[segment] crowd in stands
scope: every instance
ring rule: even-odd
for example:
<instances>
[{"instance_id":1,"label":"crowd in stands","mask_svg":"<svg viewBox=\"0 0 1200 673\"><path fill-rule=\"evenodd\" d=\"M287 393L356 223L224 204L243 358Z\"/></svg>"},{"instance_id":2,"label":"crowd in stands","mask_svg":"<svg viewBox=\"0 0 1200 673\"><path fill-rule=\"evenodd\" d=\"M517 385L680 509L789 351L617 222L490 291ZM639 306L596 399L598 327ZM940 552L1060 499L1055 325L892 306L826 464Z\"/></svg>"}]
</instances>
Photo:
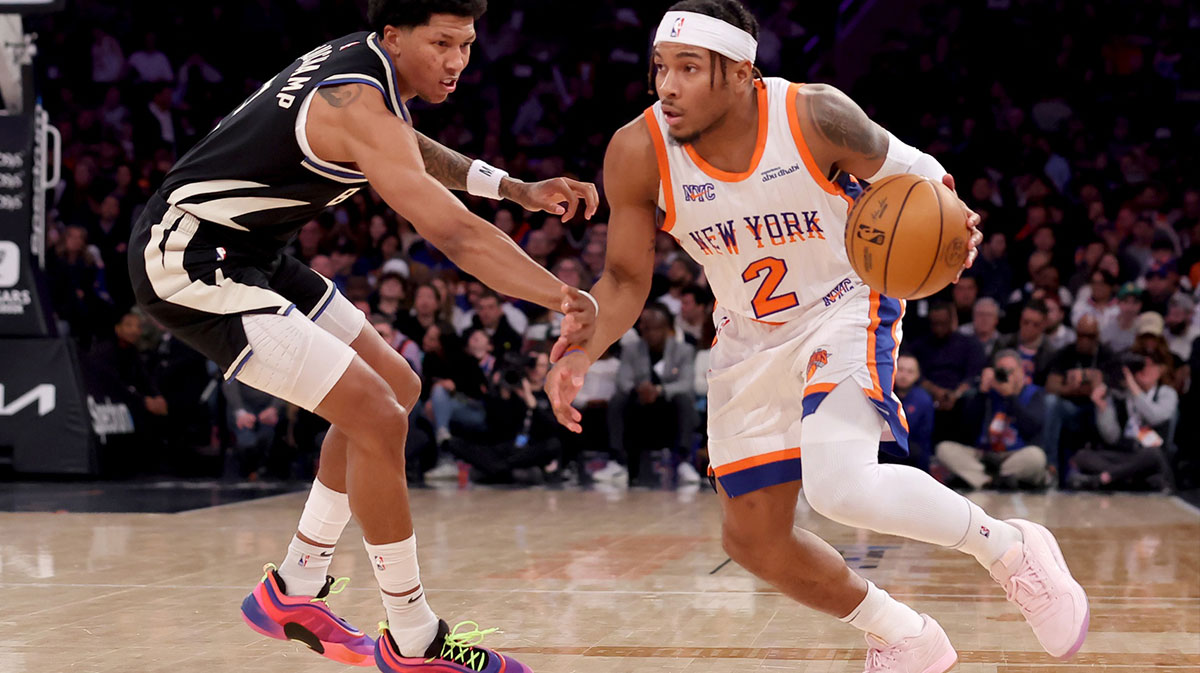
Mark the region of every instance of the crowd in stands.
<instances>
[{"instance_id":1,"label":"crowd in stands","mask_svg":"<svg viewBox=\"0 0 1200 673\"><path fill-rule=\"evenodd\" d=\"M805 7L787 0L751 3L762 25L760 63L766 72L803 80L810 65L849 92L881 125L936 156L954 173L961 197L982 215L986 237L974 268L941 295L908 304L896 383L913 435L908 462L966 488L1171 488L1197 485L1200 394L1190 377L1199 366L1200 167L1189 147L1200 134L1199 9L1174 0L1131 4L1108 0L1011 1L927 6L918 33L891 31L862 79L837 83L837 67L803 51ZM86 366L117 368L127 384L146 457L220 450L228 477L310 475L323 428L319 419L234 382L223 383L213 367L136 313L125 267L129 227L172 163L260 83L319 41L361 28L362 8L354 0L120 4L78 0L69 13L41 18L39 64L45 106L63 135L64 182L53 198L48 277L59 322L78 341ZM559 316L494 293L462 272L367 189L303 226L289 252L332 280L423 378L408 444L410 479L467 478L489 483L578 480L699 482L704 462L705 384L713 302L702 270L660 233L651 298L637 326L594 366L578 399L587 432L577 437L557 427L542 388ZM646 92L646 42L665 4L607 0L574 8L568 40L553 3L492 1L460 91L440 109L414 104L415 123L430 137L531 180L566 174L597 182L605 145L612 132L654 101ZM603 270L607 229L604 207L591 222L525 212L511 204L464 197L472 209L504 231L566 283L588 289ZM146 469L179 469L184 462L155 460Z\"/></svg>"}]
</instances>

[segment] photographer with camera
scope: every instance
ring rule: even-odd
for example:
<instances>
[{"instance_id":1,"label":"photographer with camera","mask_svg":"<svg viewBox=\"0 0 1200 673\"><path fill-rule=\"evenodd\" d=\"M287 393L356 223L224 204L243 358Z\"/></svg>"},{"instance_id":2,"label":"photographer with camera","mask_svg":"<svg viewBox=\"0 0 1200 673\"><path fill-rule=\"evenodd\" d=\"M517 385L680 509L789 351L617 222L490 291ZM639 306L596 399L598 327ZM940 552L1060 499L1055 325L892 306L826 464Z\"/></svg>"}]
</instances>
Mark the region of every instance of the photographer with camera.
<instances>
[{"instance_id":1,"label":"photographer with camera","mask_svg":"<svg viewBox=\"0 0 1200 673\"><path fill-rule=\"evenodd\" d=\"M1045 391L1038 386L1028 383L1020 354L1013 350L1003 350L996 355L993 367L984 369L978 381L978 386L964 403L964 427L974 432L975 446L969 446L951 441L943 441L936 446L936 454L942 465L976 489L991 485L1006 488L1029 487L1038 488L1046 485L1046 454L1040 446L1046 425L1047 402Z\"/></svg>"},{"instance_id":2,"label":"photographer with camera","mask_svg":"<svg viewBox=\"0 0 1200 673\"><path fill-rule=\"evenodd\" d=\"M478 483L544 483L544 470L553 470L562 458L563 446L559 436L559 428L543 388L549 367L549 359L546 353L529 354L509 353L502 357L492 377L492 385L484 401L486 416L486 431L474 437L454 437L447 442L447 450L473 468L472 479Z\"/></svg>"},{"instance_id":3,"label":"photographer with camera","mask_svg":"<svg viewBox=\"0 0 1200 673\"><path fill-rule=\"evenodd\" d=\"M1158 356L1130 353L1121 358L1120 376L1115 380L1112 392L1103 382L1092 390L1091 397L1096 409L1096 426L1101 441L1098 448L1088 448L1077 453L1073 461L1079 472L1071 475L1069 482L1074 489L1093 489L1113 487L1166 489L1170 481L1166 457L1166 445L1169 440L1171 422L1178 410L1179 398L1175 390L1165 383L1164 367Z\"/></svg>"}]
</instances>

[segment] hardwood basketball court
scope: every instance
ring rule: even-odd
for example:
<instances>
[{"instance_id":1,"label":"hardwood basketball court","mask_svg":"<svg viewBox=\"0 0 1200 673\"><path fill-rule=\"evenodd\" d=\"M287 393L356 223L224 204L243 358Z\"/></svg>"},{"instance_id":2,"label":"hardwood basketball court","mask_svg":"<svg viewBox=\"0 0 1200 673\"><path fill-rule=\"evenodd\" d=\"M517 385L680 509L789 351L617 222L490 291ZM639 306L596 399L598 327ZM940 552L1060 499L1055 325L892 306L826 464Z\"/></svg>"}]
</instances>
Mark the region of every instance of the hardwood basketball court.
<instances>
[{"instance_id":1,"label":"hardwood basketball court","mask_svg":"<svg viewBox=\"0 0 1200 673\"><path fill-rule=\"evenodd\" d=\"M423 577L433 608L452 625L463 618L504 629L485 642L519 657L539 673L703 673L757 671L861 672L866 649L857 630L792 603L727 560L719 545L719 501L706 492L499 490L413 491ZM281 560L306 495L296 493L174 514L0 513L0 673L148 673L188 671L321 672L343 669L295 644L263 639L241 623L239 603L260 577L263 563ZM830 540L860 571L896 596L940 620L959 652L962 673L1041 673L1099 671L1200 671L1200 512L1176 498L1130 495L1020 495L984 493L971 496L996 516L1028 518L1048 524L1058 535L1069 565L1091 596L1091 633L1081 652L1069 663L1046 656L1016 610L972 558L910 541L844 528L801 507L800 523ZM352 577L351 587L331 601L342 615L371 633L383 613L358 529L353 523L343 537L331 571Z\"/></svg>"}]
</instances>

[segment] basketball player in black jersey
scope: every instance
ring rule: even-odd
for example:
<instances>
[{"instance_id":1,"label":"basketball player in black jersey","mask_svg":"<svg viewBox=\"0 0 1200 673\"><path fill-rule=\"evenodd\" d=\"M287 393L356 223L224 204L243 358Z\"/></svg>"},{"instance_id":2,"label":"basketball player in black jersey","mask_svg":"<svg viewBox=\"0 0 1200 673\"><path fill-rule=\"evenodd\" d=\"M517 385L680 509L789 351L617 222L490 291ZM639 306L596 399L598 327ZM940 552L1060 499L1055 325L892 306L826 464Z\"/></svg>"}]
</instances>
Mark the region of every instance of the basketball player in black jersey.
<instances>
[{"instance_id":1,"label":"basketball player in black jersey","mask_svg":"<svg viewBox=\"0 0 1200 673\"><path fill-rule=\"evenodd\" d=\"M315 48L270 80L178 162L139 219L131 237L130 271L140 306L174 334L220 365L225 374L318 414L333 423L323 445L319 471L285 560L276 570L272 565L241 607L247 624L266 636L298 640L337 662L398 671L414 669L523 673L528 667L477 645L483 634L473 622L464 622L452 631L429 608L420 581L403 462L408 411L419 397L419 378L327 279L280 251L305 222L369 184L428 240L461 267L495 289L565 313L563 331L584 340L595 325L595 300L562 284L497 229L471 213L446 188L513 200L526 208L572 216L581 197L590 218L598 203L594 185L560 178L529 185L429 140L413 130L404 102L416 97L438 104L454 91L475 39L473 24L486 8L486 0L370 0L369 18L373 32L354 33ZM330 612L324 599L342 589L325 572L351 511L360 523L390 623L377 642Z\"/></svg>"}]
</instances>

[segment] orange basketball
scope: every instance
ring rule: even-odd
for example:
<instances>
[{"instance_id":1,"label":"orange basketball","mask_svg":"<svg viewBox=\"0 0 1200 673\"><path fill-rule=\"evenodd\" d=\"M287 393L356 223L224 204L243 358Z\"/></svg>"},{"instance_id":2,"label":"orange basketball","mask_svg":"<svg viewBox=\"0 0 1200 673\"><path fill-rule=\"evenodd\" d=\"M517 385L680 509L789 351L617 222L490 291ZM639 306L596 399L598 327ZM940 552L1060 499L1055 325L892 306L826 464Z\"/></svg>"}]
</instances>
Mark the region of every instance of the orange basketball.
<instances>
[{"instance_id":1,"label":"orange basketball","mask_svg":"<svg viewBox=\"0 0 1200 673\"><path fill-rule=\"evenodd\" d=\"M845 244L850 263L859 276L870 286L884 295L905 299L917 299L934 294L954 280L967 256L970 232L967 227L965 215L955 194L940 182L919 175L903 174L885 178L870 186L857 201L849 213L845 234Z\"/></svg>"}]
</instances>

